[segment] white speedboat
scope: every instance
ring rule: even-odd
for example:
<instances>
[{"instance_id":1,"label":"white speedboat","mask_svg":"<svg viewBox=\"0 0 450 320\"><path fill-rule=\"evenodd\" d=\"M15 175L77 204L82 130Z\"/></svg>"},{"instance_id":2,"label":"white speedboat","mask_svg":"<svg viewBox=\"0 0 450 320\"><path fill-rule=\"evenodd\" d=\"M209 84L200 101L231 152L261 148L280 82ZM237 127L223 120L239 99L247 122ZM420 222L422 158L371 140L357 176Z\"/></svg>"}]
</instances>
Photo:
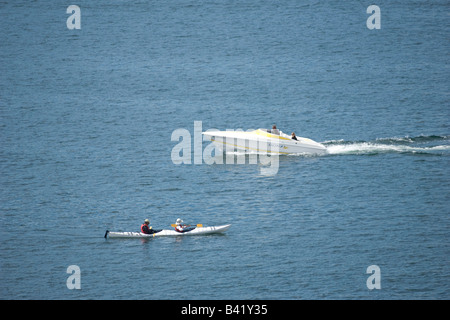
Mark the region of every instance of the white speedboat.
<instances>
[{"instance_id":1,"label":"white speedboat","mask_svg":"<svg viewBox=\"0 0 450 320\"><path fill-rule=\"evenodd\" d=\"M201 133L209 138L219 149L232 152L236 150L241 151L261 153L292 154L326 154L327 150L326 147L319 143L307 138L297 136L295 140L290 136L278 130L262 129L256 129L258 130L243 132L245 131L208 131Z\"/></svg>"}]
</instances>

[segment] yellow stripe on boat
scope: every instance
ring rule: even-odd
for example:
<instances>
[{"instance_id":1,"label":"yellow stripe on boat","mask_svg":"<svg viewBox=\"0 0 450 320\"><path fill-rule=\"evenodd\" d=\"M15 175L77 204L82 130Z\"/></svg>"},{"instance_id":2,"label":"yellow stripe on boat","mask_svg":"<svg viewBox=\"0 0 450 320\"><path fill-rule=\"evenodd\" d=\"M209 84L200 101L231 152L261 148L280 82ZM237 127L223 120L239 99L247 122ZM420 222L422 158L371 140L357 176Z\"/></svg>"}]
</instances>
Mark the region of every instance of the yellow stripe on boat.
<instances>
[{"instance_id":1,"label":"yellow stripe on boat","mask_svg":"<svg viewBox=\"0 0 450 320\"><path fill-rule=\"evenodd\" d=\"M279 135L274 134L267 132L262 131L262 130L259 129L252 132L251 133L255 134L269 138L272 138L284 140L291 140L291 139L283 137Z\"/></svg>"},{"instance_id":2,"label":"yellow stripe on boat","mask_svg":"<svg viewBox=\"0 0 450 320\"><path fill-rule=\"evenodd\" d=\"M289 154L288 152L272 151L267 150L263 150L256 148L252 148L244 146L240 146L235 144L217 140L211 139L212 142L217 142L221 143L225 145L229 145L237 148L241 148L258 152L272 153L279 154ZM286 146L285 148L287 148Z\"/></svg>"}]
</instances>

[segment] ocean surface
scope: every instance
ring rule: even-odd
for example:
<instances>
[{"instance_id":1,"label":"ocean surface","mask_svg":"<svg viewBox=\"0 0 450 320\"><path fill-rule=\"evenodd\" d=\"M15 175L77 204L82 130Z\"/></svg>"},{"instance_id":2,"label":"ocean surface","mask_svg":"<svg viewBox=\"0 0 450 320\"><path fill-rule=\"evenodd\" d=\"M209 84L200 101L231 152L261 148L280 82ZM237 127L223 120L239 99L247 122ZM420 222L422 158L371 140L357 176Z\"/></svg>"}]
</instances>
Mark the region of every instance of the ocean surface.
<instances>
[{"instance_id":1,"label":"ocean surface","mask_svg":"<svg viewBox=\"0 0 450 320\"><path fill-rule=\"evenodd\" d=\"M450 4L447 0L423 1L220 1L169 0L165 1L17 1L0 1L0 299L450 299L450 64ZM283 131L324 143L329 154L321 156L301 155L280 156L276 174L264 174L264 165L251 163L195 164L194 141L194 122L201 122L202 130L270 128L274 123ZM168 228L178 217L191 224L218 225L232 223L231 229L221 235L116 240L103 238L105 231L137 231L147 217L155 229ZM181 141L171 137L178 128L192 135L191 163L174 164L172 149ZM73 3L81 9L81 29L68 30L66 8ZM367 8L374 3L380 8L381 29L369 29ZM369 289L370 266L379 266L378 289ZM69 266L78 266L80 275L68 272ZM79 283L80 289L69 289L71 283ZM204 141L201 149L206 149L211 142Z\"/></svg>"}]
</instances>

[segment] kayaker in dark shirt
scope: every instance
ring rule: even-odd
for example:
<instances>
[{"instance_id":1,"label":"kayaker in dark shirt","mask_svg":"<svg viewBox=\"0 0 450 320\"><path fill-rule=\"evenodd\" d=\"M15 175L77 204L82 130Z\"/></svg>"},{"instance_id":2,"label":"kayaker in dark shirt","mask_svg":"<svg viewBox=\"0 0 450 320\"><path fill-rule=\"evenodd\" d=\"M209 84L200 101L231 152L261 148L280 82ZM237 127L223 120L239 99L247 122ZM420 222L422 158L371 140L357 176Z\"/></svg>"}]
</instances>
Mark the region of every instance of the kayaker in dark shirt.
<instances>
[{"instance_id":1,"label":"kayaker in dark shirt","mask_svg":"<svg viewBox=\"0 0 450 320\"><path fill-rule=\"evenodd\" d=\"M156 232L151 228L153 227L149 226L150 222L148 219L145 219L144 224L141 225L141 232L145 234L152 234Z\"/></svg>"}]
</instances>

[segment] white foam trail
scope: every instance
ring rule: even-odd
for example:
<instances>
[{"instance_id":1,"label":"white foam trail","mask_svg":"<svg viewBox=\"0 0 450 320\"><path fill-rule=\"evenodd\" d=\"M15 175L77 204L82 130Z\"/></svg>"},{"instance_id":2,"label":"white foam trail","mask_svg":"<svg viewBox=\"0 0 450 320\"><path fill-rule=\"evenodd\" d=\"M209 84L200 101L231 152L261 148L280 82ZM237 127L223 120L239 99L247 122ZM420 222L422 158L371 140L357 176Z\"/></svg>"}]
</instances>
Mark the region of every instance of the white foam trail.
<instances>
[{"instance_id":1,"label":"white foam trail","mask_svg":"<svg viewBox=\"0 0 450 320\"><path fill-rule=\"evenodd\" d=\"M443 151L450 150L450 145L443 145L431 147L414 147L403 145L393 145L381 144L365 142L360 142L362 143L339 144L327 146L327 150L329 154L367 154L390 153L431 153L434 151Z\"/></svg>"}]
</instances>

